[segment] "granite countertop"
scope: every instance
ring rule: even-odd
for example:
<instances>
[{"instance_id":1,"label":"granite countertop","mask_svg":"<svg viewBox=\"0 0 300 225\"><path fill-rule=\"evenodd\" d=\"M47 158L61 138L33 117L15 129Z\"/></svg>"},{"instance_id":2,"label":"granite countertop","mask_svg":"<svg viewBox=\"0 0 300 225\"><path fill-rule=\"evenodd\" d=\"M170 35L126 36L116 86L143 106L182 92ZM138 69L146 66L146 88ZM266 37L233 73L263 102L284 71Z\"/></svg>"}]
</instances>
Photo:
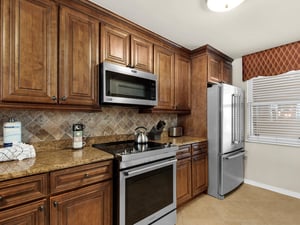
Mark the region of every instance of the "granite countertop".
<instances>
[{"instance_id":1,"label":"granite countertop","mask_svg":"<svg viewBox=\"0 0 300 225\"><path fill-rule=\"evenodd\" d=\"M57 150L53 151L36 151L36 157L34 158L25 159L20 161L16 161L0 162L0 181L26 176L42 173L48 172L56 170L61 169L82 165L95 162L103 161L113 159L113 155L110 154L92 147L86 147L80 150L66 149Z\"/></svg>"},{"instance_id":2,"label":"granite countertop","mask_svg":"<svg viewBox=\"0 0 300 225\"><path fill-rule=\"evenodd\" d=\"M113 159L113 155L110 154L92 147L90 146L94 143L97 143L122 140L127 137L126 134L125 136L115 137L107 137L93 138L89 140L88 146L80 150L73 150L70 146L72 147L71 140L65 141L60 141L49 143L43 143L43 142L34 144L36 151L36 157L19 161L0 162L0 181L2 181L36 174L49 172L54 170L63 169L75 166L83 165L91 163ZM208 139L202 138L185 136L173 138L173 137L164 136L159 140L153 140L162 143L167 143L171 142L177 145L183 145L206 141Z\"/></svg>"},{"instance_id":3,"label":"granite countertop","mask_svg":"<svg viewBox=\"0 0 300 225\"><path fill-rule=\"evenodd\" d=\"M155 140L153 141L157 141L161 143L170 143L175 144L180 146L182 145L186 145L198 142L208 141L207 140L206 138L193 137L187 136L182 136L180 137L164 137L159 140Z\"/></svg>"}]
</instances>

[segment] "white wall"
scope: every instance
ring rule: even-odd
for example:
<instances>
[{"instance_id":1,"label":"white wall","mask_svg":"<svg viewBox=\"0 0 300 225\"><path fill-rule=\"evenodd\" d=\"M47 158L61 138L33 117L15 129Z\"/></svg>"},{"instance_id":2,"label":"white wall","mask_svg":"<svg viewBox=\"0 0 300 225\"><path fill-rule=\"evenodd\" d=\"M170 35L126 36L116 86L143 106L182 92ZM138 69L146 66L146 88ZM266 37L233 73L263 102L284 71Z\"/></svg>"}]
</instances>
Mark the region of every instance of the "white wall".
<instances>
[{"instance_id":1,"label":"white wall","mask_svg":"<svg viewBox=\"0 0 300 225\"><path fill-rule=\"evenodd\" d=\"M246 153L245 168L245 182L276 191L294 196L300 198L300 148L274 145L251 143L246 141L245 146ZM246 82L242 82L242 59L240 58L233 61L233 84L242 88L247 92ZM245 123L246 131L246 138L247 136L247 112L246 115L246 125Z\"/></svg>"}]
</instances>

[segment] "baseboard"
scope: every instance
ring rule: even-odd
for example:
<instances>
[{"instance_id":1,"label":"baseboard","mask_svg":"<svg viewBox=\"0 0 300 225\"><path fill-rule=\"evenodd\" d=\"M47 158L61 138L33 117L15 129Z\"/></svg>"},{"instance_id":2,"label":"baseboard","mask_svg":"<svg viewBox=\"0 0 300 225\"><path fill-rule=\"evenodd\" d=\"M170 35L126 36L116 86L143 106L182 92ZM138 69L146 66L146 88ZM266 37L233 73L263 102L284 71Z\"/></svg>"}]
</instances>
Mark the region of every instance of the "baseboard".
<instances>
[{"instance_id":1,"label":"baseboard","mask_svg":"<svg viewBox=\"0 0 300 225\"><path fill-rule=\"evenodd\" d=\"M287 189L280 188L273 186L265 184L251 180L247 179L244 179L244 183L254 186L269 190L275 192L286 195L292 197L300 199L300 193L287 190Z\"/></svg>"}]
</instances>

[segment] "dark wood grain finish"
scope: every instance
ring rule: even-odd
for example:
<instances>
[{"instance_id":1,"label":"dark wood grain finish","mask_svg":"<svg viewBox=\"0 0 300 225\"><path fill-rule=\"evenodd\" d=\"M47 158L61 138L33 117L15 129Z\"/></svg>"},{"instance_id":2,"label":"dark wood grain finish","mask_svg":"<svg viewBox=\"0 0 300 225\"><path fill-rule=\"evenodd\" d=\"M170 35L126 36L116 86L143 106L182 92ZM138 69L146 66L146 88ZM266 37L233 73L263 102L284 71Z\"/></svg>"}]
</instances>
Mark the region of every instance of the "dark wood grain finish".
<instances>
[{"instance_id":1,"label":"dark wood grain finish","mask_svg":"<svg viewBox=\"0 0 300 225\"><path fill-rule=\"evenodd\" d=\"M200 142L192 144L192 155L200 154L203 153L207 153L208 149L208 143L206 142Z\"/></svg>"},{"instance_id":2,"label":"dark wood grain finish","mask_svg":"<svg viewBox=\"0 0 300 225\"><path fill-rule=\"evenodd\" d=\"M130 35L128 32L116 27L111 26L107 24L103 24L101 30L101 44L102 48L101 49L102 55L101 62L106 61L108 61L128 66L130 65Z\"/></svg>"},{"instance_id":3,"label":"dark wood grain finish","mask_svg":"<svg viewBox=\"0 0 300 225\"><path fill-rule=\"evenodd\" d=\"M1 0L2 35L1 48L2 86L3 90L2 101L13 102L55 103L57 102L51 98L57 95L57 13L58 11L57 6L53 1L43 0L37 0L33 1L27 0Z\"/></svg>"},{"instance_id":4,"label":"dark wood grain finish","mask_svg":"<svg viewBox=\"0 0 300 225\"><path fill-rule=\"evenodd\" d=\"M92 18L87 15L65 7L61 7L60 14L60 56L59 60L60 64L59 69L59 103L62 104L85 105L98 105L98 76L96 68L99 62L99 44L100 38L99 34L100 24L98 20Z\"/></svg>"},{"instance_id":5,"label":"dark wood grain finish","mask_svg":"<svg viewBox=\"0 0 300 225\"><path fill-rule=\"evenodd\" d=\"M0 224L3 225L48 225L48 221L47 212L48 208L46 199L42 199L44 200L41 200L30 203L16 207L3 211L0 212Z\"/></svg>"},{"instance_id":6,"label":"dark wood grain finish","mask_svg":"<svg viewBox=\"0 0 300 225\"><path fill-rule=\"evenodd\" d=\"M50 173L50 191L52 194L64 191L76 189L84 186L102 181L112 178L112 161L105 161L103 162L95 163L76 167L55 171Z\"/></svg>"},{"instance_id":7,"label":"dark wood grain finish","mask_svg":"<svg viewBox=\"0 0 300 225\"><path fill-rule=\"evenodd\" d=\"M198 195L204 191L207 190L208 184L208 165L207 153L202 153L204 154L199 154L192 157L192 193L193 197Z\"/></svg>"},{"instance_id":8,"label":"dark wood grain finish","mask_svg":"<svg viewBox=\"0 0 300 225\"><path fill-rule=\"evenodd\" d=\"M179 150L176 153L176 157L178 160L184 158L190 157L192 154L192 150L191 145L181 145L183 146L179 146Z\"/></svg>"},{"instance_id":9,"label":"dark wood grain finish","mask_svg":"<svg viewBox=\"0 0 300 225\"><path fill-rule=\"evenodd\" d=\"M222 82L222 59L218 56L209 54L208 57L208 82L216 83L221 82Z\"/></svg>"},{"instance_id":10,"label":"dark wood grain finish","mask_svg":"<svg viewBox=\"0 0 300 225\"><path fill-rule=\"evenodd\" d=\"M91 185L87 187L81 188L74 191L50 197L50 225L80 225L84 224L95 225L112 225L112 181L107 181L100 183Z\"/></svg>"},{"instance_id":11,"label":"dark wood grain finish","mask_svg":"<svg viewBox=\"0 0 300 225\"><path fill-rule=\"evenodd\" d=\"M168 49L164 48L160 46L154 46L154 72L158 77L159 88L158 93L158 104L159 105L154 108L161 109L174 109L174 70L175 56L174 52Z\"/></svg>"},{"instance_id":12,"label":"dark wood grain finish","mask_svg":"<svg viewBox=\"0 0 300 225\"><path fill-rule=\"evenodd\" d=\"M133 35L132 37L131 35L131 66L135 68L149 72L153 72L153 44L152 42L142 38Z\"/></svg>"},{"instance_id":13,"label":"dark wood grain finish","mask_svg":"<svg viewBox=\"0 0 300 225\"><path fill-rule=\"evenodd\" d=\"M191 62L190 58L186 56L186 57L176 54L175 57L175 109L178 110L190 110L191 108Z\"/></svg>"},{"instance_id":14,"label":"dark wood grain finish","mask_svg":"<svg viewBox=\"0 0 300 225\"><path fill-rule=\"evenodd\" d=\"M0 209L2 209L18 205L19 204L25 203L46 197L48 193L48 178L47 174L40 174L42 175L37 175L5 181L0 183Z\"/></svg>"},{"instance_id":15,"label":"dark wood grain finish","mask_svg":"<svg viewBox=\"0 0 300 225\"><path fill-rule=\"evenodd\" d=\"M186 202L192 198L192 192L191 181L192 183L191 174L191 158L189 157L177 161L176 180L177 184L176 188L177 198L177 207L181 206L182 204Z\"/></svg>"},{"instance_id":16,"label":"dark wood grain finish","mask_svg":"<svg viewBox=\"0 0 300 225\"><path fill-rule=\"evenodd\" d=\"M232 84L232 64L228 62L223 62L222 65L222 81L227 84Z\"/></svg>"}]
</instances>

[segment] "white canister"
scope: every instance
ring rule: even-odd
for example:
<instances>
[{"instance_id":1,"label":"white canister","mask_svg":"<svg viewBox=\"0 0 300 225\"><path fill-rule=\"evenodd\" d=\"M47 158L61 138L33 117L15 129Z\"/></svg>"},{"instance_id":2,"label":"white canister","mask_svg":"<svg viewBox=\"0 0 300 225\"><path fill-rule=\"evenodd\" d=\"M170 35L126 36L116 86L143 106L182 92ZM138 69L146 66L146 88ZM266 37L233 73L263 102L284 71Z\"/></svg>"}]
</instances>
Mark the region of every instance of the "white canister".
<instances>
[{"instance_id":1,"label":"white canister","mask_svg":"<svg viewBox=\"0 0 300 225\"><path fill-rule=\"evenodd\" d=\"M4 147L10 147L14 144L12 143L21 143L21 122L17 121L15 121L12 117L11 119L10 117L9 122L5 122L3 125L3 143Z\"/></svg>"}]
</instances>

